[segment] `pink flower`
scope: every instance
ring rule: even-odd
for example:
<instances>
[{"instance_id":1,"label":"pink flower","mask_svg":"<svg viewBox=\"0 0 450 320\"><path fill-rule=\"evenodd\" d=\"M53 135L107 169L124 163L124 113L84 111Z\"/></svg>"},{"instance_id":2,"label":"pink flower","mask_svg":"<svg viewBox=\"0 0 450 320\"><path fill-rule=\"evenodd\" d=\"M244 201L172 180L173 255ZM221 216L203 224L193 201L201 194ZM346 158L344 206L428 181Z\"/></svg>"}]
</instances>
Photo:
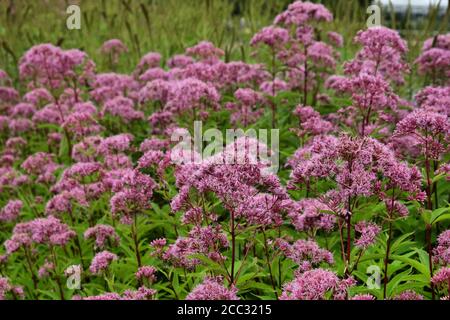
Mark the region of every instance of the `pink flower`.
<instances>
[{"instance_id":1,"label":"pink flower","mask_svg":"<svg viewBox=\"0 0 450 320\"><path fill-rule=\"evenodd\" d=\"M346 297L348 287L353 285L354 281L340 280L336 275L336 274L330 271L322 269L313 269L300 274L292 281L284 285L284 290L279 300L325 300L327 293L331 292L333 298L341 298L344 294Z\"/></svg>"},{"instance_id":2,"label":"pink flower","mask_svg":"<svg viewBox=\"0 0 450 320\"><path fill-rule=\"evenodd\" d=\"M121 177L113 183L112 190L114 193L110 200L111 212L115 215L119 215L123 218L129 218L134 215L139 213L143 210L150 208L150 200L153 194L153 190L156 185L152 178L136 170L128 169L124 169L122 173Z\"/></svg>"},{"instance_id":3,"label":"pink flower","mask_svg":"<svg viewBox=\"0 0 450 320\"><path fill-rule=\"evenodd\" d=\"M85 239L95 238L95 247L101 249L105 248L107 244L114 245L112 246L117 246L120 240L120 238L113 227L108 225L98 224L95 226L87 229L84 234Z\"/></svg>"},{"instance_id":4,"label":"pink flower","mask_svg":"<svg viewBox=\"0 0 450 320\"><path fill-rule=\"evenodd\" d=\"M167 73L163 68L158 67L156 68L151 68L146 70L143 74L139 76L139 80L142 82L148 82L154 80L167 80L169 77Z\"/></svg>"},{"instance_id":5,"label":"pink flower","mask_svg":"<svg viewBox=\"0 0 450 320\"><path fill-rule=\"evenodd\" d=\"M213 109L217 109L220 96L216 89L212 86L207 84L202 81L192 78L182 80L172 83L168 98L168 101L166 105L167 111L175 113L182 114L185 112L192 112L192 110L197 110L197 112L204 111L209 107Z\"/></svg>"},{"instance_id":6,"label":"pink flower","mask_svg":"<svg viewBox=\"0 0 450 320\"><path fill-rule=\"evenodd\" d=\"M122 96L118 96L111 99L106 102L101 112L101 116L104 117L108 114L112 116L117 117L125 123L128 123L132 121L143 119L144 115L142 111L138 111L135 109L133 100Z\"/></svg>"},{"instance_id":7,"label":"pink flower","mask_svg":"<svg viewBox=\"0 0 450 320\"><path fill-rule=\"evenodd\" d=\"M423 300L423 296L411 290L408 290L404 291L400 294L393 297L393 300Z\"/></svg>"},{"instance_id":8,"label":"pink flower","mask_svg":"<svg viewBox=\"0 0 450 320\"><path fill-rule=\"evenodd\" d=\"M183 68L190 64L194 62L194 60L192 57L184 55L174 55L168 60L167 65L171 68Z\"/></svg>"},{"instance_id":9,"label":"pink flower","mask_svg":"<svg viewBox=\"0 0 450 320\"><path fill-rule=\"evenodd\" d=\"M150 284L156 281L156 275L157 269L152 266L144 266L139 268L135 275L138 280L143 280L145 279Z\"/></svg>"},{"instance_id":10,"label":"pink flower","mask_svg":"<svg viewBox=\"0 0 450 320\"><path fill-rule=\"evenodd\" d=\"M155 68L159 66L160 66L161 60L161 54L156 52L149 52L142 57L137 66L134 72L135 75L139 75L151 68Z\"/></svg>"},{"instance_id":11,"label":"pink flower","mask_svg":"<svg viewBox=\"0 0 450 320\"><path fill-rule=\"evenodd\" d=\"M17 224L14 228L12 237L4 243L8 253L16 252L21 246L30 246L32 243L43 244L58 246L65 246L76 234L74 231L70 230L68 226L60 222L60 220L51 216L47 218L38 218L29 222Z\"/></svg>"},{"instance_id":12,"label":"pink flower","mask_svg":"<svg viewBox=\"0 0 450 320\"><path fill-rule=\"evenodd\" d=\"M161 79L156 79L146 83L144 87L141 88L138 94L140 103L145 103L149 101L152 102L160 102L163 106L167 102L169 91L171 88L171 83L165 80Z\"/></svg>"},{"instance_id":13,"label":"pink flower","mask_svg":"<svg viewBox=\"0 0 450 320\"><path fill-rule=\"evenodd\" d=\"M196 45L190 48L186 48L186 54L192 56L198 57L202 60L213 60L218 58L224 55L224 51L220 49L215 47L214 44L208 41L201 41Z\"/></svg>"},{"instance_id":14,"label":"pink flower","mask_svg":"<svg viewBox=\"0 0 450 320\"><path fill-rule=\"evenodd\" d=\"M310 270L324 262L328 264L334 264L333 254L327 250L320 248L316 242L312 240L306 240L300 239L295 242L291 245L287 242L281 239L277 239L276 242L277 247L280 249L285 256L295 262L299 267L300 272L302 272Z\"/></svg>"},{"instance_id":15,"label":"pink flower","mask_svg":"<svg viewBox=\"0 0 450 320\"><path fill-rule=\"evenodd\" d=\"M13 88L7 87L1 87L0 85L0 99L5 102L15 102L19 99L19 95L18 91Z\"/></svg>"},{"instance_id":16,"label":"pink flower","mask_svg":"<svg viewBox=\"0 0 450 320\"><path fill-rule=\"evenodd\" d=\"M148 151L153 150L155 151L167 149L169 146L169 141L160 139L158 138L149 138L151 139L146 139L140 144L139 151L144 152L144 153Z\"/></svg>"},{"instance_id":17,"label":"pink flower","mask_svg":"<svg viewBox=\"0 0 450 320\"><path fill-rule=\"evenodd\" d=\"M44 264L39 268L38 273L38 277L42 279L48 277L50 274L51 273L55 271L55 267L53 263L49 262L46 260Z\"/></svg>"},{"instance_id":18,"label":"pink flower","mask_svg":"<svg viewBox=\"0 0 450 320\"><path fill-rule=\"evenodd\" d=\"M363 31L359 31L354 40L357 44L358 43L364 46L356 55L355 59L349 62L344 65L345 74L356 75L363 73L367 73L374 76L380 75L387 80L392 80L399 84L404 83L403 73L408 72L409 68L403 57L408 50L406 42L400 36L398 32L385 27L374 27Z\"/></svg>"},{"instance_id":19,"label":"pink flower","mask_svg":"<svg viewBox=\"0 0 450 320\"><path fill-rule=\"evenodd\" d=\"M365 249L376 242L376 238L381 231L381 228L377 225L376 224L364 221L360 221L362 222L358 222L355 226L355 231L359 233L360 234L359 238L355 241L355 246L356 246L362 249Z\"/></svg>"},{"instance_id":20,"label":"pink flower","mask_svg":"<svg viewBox=\"0 0 450 320\"><path fill-rule=\"evenodd\" d=\"M72 157L75 161L82 162L88 162L95 161L98 155L98 149L103 140L100 136L87 136L80 142L74 145L72 149Z\"/></svg>"},{"instance_id":21,"label":"pink flower","mask_svg":"<svg viewBox=\"0 0 450 320\"><path fill-rule=\"evenodd\" d=\"M28 157L28 158L23 162L21 166L28 174L37 177L36 182L47 183L53 183L55 179L55 171L60 167L53 160L53 155L43 152L38 152Z\"/></svg>"},{"instance_id":22,"label":"pink flower","mask_svg":"<svg viewBox=\"0 0 450 320\"><path fill-rule=\"evenodd\" d=\"M103 43L102 48L101 46L101 51L103 54L107 54L111 56L112 63L117 64L118 62L119 56L123 53L124 53L128 52L128 48L123 44L123 42L117 39L112 39Z\"/></svg>"},{"instance_id":23,"label":"pink flower","mask_svg":"<svg viewBox=\"0 0 450 320\"><path fill-rule=\"evenodd\" d=\"M283 46L289 39L289 34L287 30L283 28L279 27L269 26L270 27L265 27L260 31L254 35L250 42L251 46L255 46L261 43L273 48L279 48Z\"/></svg>"},{"instance_id":24,"label":"pink flower","mask_svg":"<svg viewBox=\"0 0 450 320\"><path fill-rule=\"evenodd\" d=\"M447 141L450 131L450 124L446 115L436 113L421 109L417 109L411 113L397 124L394 136L400 136L414 134L419 140L422 147L422 153L427 157L434 159L438 159L446 150L446 148L442 141L441 136Z\"/></svg>"},{"instance_id":25,"label":"pink flower","mask_svg":"<svg viewBox=\"0 0 450 320\"><path fill-rule=\"evenodd\" d=\"M57 215L65 213L69 213L73 211L74 206L77 204L83 206L89 206L86 198L86 194L83 188L75 184L72 189L71 186L72 185L60 186L64 188L57 194L50 199L47 203L45 210L47 214ZM68 189L70 190L63 190Z\"/></svg>"},{"instance_id":26,"label":"pink flower","mask_svg":"<svg viewBox=\"0 0 450 320\"><path fill-rule=\"evenodd\" d=\"M37 84L51 89L60 88L66 85L72 80L78 81L83 79L77 76L75 69L81 67L86 71L88 70L84 68L89 66L87 55L83 52L74 49L70 50L64 50L51 44L41 44L33 47L24 54L20 60L19 65L19 73L21 78L33 80Z\"/></svg>"},{"instance_id":27,"label":"pink flower","mask_svg":"<svg viewBox=\"0 0 450 320\"><path fill-rule=\"evenodd\" d=\"M309 106L298 105L295 109L293 113L299 118L300 129L293 130L301 137L305 137L307 135L315 135L326 134L333 130L333 124L330 122L322 119L321 115L311 107Z\"/></svg>"},{"instance_id":28,"label":"pink flower","mask_svg":"<svg viewBox=\"0 0 450 320\"><path fill-rule=\"evenodd\" d=\"M23 101L30 103L36 107L38 108L44 105L54 102L54 98L48 90L44 88L37 88L27 92L23 97Z\"/></svg>"},{"instance_id":29,"label":"pink flower","mask_svg":"<svg viewBox=\"0 0 450 320\"><path fill-rule=\"evenodd\" d=\"M191 255L196 254L203 254L217 262L222 261L226 258L220 254L219 250L223 248L227 248L229 245L226 235L222 231L221 226L208 226L204 227L198 226L194 226L194 228L189 232L188 237L179 237L174 244L170 245L169 247L163 255L163 259L171 263L175 266L179 266L191 269L202 262L198 259L192 258Z\"/></svg>"},{"instance_id":30,"label":"pink flower","mask_svg":"<svg viewBox=\"0 0 450 320\"><path fill-rule=\"evenodd\" d=\"M90 91L90 95L94 101L103 103L113 98L121 96L122 97L135 97L139 88L139 84L132 76L113 73L105 73L103 74L96 74L94 80L92 84L93 90Z\"/></svg>"},{"instance_id":31,"label":"pink flower","mask_svg":"<svg viewBox=\"0 0 450 320\"><path fill-rule=\"evenodd\" d=\"M375 297L370 294L359 294L354 296L350 299L353 300L375 300Z\"/></svg>"},{"instance_id":32,"label":"pink flower","mask_svg":"<svg viewBox=\"0 0 450 320\"><path fill-rule=\"evenodd\" d=\"M36 111L35 107L33 105L26 103L20 103L13 106L9 109L10 116L18 118L21 117L27 118L31 118Z\"/></svg>"},{"instance_id":33,"label":"pink flower","mask_svg":"<svg viewBox=\"0 0 450 320\"><path fill-rule=\"evenodd\" d=\"M68 116L65 120L62 125L67 131L74 135L75 139L79 139L88 135L96 134L102 131L102 128L92 116L90 113L82 112L74 112Z\"/></svg>"},{"instance_id":34,"label":"pink flower","mask_svg":"<svg viewBox=\"0 0 450 320\"><path fill-rule=\"evenodd\" d=\"M260 90L270 96L275 96L278 92L283 91L287 91L289 88L289 84L283 80L277 78L273 81L266 81L262 82L260 86Z\"/></svg>"},{"instance_id":35,"label":"pink flower","mask_svg":"<svg viewBox=\"0 0 450 320\"><path fill-rule=\"evenodd\" d=\"M240 300L236 294L238 290L233 286L228 289L224 287L223 282L223 278L219 277L206 277L202 283L197 286L190 292L186 298L186 300Z\"/></svg>"},{"instance_id":36,"label":"pink flower","mask_svg":"<svg viewBox=\"0 0 450 320\"><path fill-rule=\"evenodd\" d=\"M260 93L253 90L249 88L241 88L235 91L234 95L238 102L236 103L228 103L227 108L235 112L231 115L231 123L234 124L241 123L245 127L254 122L263 114L263 108L260 107L265 101Z\"/></svg>"},{"instance_id":37,"label":"pink flower","mask_svg":"<svg viewBox=\"0 0 450 320\"><path fill-rule=\"evenodd\" d=\"M107 270L110 264L114 261L118 259L117 255L114 254L105 250L96 254L93 259L89 268L90 272L97 275Z\"/></svg>"},{"instance_id":38,"label":"pink flower","mask_svg":"<svg viewBox=\"0 0 450 320\"><path fill-rule=\"evenodd\" d=\"M0 221L5 222L12 221L17 219L23 206L23 205L22 201L18 200L9 200L7 204L0 210Z\"/></svg>"},{"instance_id":39,"label":"pink flower","mask_svg":"<svg viewBox=\"0 0 450 320\"><path fill-rule=\"evenodd\" d=\"M316 21L324 21L328 22L333 20L333 17L331 13L326 7L321 4L316 4L311 2L295 1L288 6L287 10L276 16L274 23L277 24L281 24L289 26L294 25L298 26L302 25Z\"/></svg>"},{"instance_id":40,"label":"pink flower","mask_svg":"<svg viewBox=\"0 0 450 320\"><path fill-rule=\"evenodd\" d=\"M432 83L442 82L442 84L448 84L448 80L450 73L450 44L449 46L450 33L445 35L440 35L430 38L425 41L422 49L422 53L415 62L419 65L419 73L430 75Z\"/></svg>"},{"instance_id":41,"label":"pink flower","mask_svg":"<svg viewBox=\"0 0 450 320\"><path fill-rule=\"evenodd\" d=\"M303 199L293 204L292 209L288 209L288 215L297 231L309 231L313 233L318 230L324 230L329 232L334 228L336 221L335 217L331 214L323 212L325 211L329 211L329 208L323 203L316 199Z\"/></svg>"},{"instance_id":42,"label":"pink flower","mask_svg":"<svg viewBox=\"0 0 450 320\"><path fill-rule=\"evenodd\" d=\"M436 285L441 285L445 287L446 286L450 283L450 268L448 267L443 267L445 268L441 268L432 278L431 281Z\"/></svg>"},{"instance_id":43,"label":"pink flower","mask_svg":"<svg viewBox=\"0 0 450 320\"><path fill-rule=\"evenodd\" d=\"M444 266L450 265L450 230L446 230L440 234L437 240L438 241L438 245L436 247L433 251L433 256L435 263L439 263L443 265Z\"/></svg>"},{"instance_id":44,"label":"pink flower","mask_svg":"<svg viewBox=\"0 0 450 320\"><path fill-rule=\"evenodd\" d=\"M117 293L105 293L100 295L83 297L75 296L71 299L76 300L152 300L155 294L156 294L156 290L147 288L143 286L135 290L126 290L122 296Z\"/></svg>"},{"instance_id":45,"label":"pink flower","mask_svg":"<svg viewBox=\"0 0 450 320\"><path fill-rule=\"evenodd\" d=\"M103 155L115 154L116 153L128 151L131 147L131 143L134 139L133 135L129 134L120 134L111 136L101 140L98 146L98 152Z\"/></svg>"},{"instance_id":46,"label":"pink flower","mask_svg":"<svg viewBox=\"0 0 450 320\"><path fill-rule=\"evenodd\" d=\"M420 107L421 108L434 113L443 114L450 116L450 86L442 87L436 87L428 86L423 89L416 94L415 99Z\"/></svg>"},{"instance_id":47,"label":"pink flower","mask_svg":"<svg viewBox=\"0 0 450 320\"><path fill-rule=\"evenodd\" d=\"M342 47L343 45L343 36L336 32L331 31L327 33L327 36L330 42L337 47Z\"/></svg>"},{"instance_id":48,"label":"pink flower","mask_svg":"<svg viewBox=\"0 0 450 320\"><path fill-rule=\"evenodd\" d=\"M11 294L10 299L23 298L24 298L24 295L23 288L19 286L15 286L10 283L9 279L4 277L0 277L0 300L5 300L8 298L7 294Z\"/></svg>"}]
</instances>

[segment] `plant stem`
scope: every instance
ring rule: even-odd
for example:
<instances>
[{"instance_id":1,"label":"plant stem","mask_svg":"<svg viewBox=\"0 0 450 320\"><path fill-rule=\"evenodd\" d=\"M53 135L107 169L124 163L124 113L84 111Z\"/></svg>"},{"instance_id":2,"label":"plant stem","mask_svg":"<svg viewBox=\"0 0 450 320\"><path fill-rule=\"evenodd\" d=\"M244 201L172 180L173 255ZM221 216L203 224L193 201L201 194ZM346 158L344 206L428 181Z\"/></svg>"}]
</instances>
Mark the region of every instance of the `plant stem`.
<instances>
[{"instance_id":1,"label":"plant stem","mask_svg":"<svg viewBox=\"0 0 450 320\"><path fill-rule=\"evenodd\" d=\"M278 294L276 288L275 282L273 276L270 259L269 258L269 252L267 244L267 238L264 229L262 229L262 231L264 239L264 247L267 265L268 265L269 273L272 286L276 298L278 301Z\"/></svg>"},{"instance_id":2,"label":"plant stem","mask_svg":"<svg viewBox=\"0 0 450 320\"><path fill-rule=\"evenodd\" d=\"M77 233L75 237L75 243L77 247L79 254L80 260L80 264L84 267L85 267L83 263L83 257L81 244ZM75 219L74 220L72 209L69 209L68 211L70 219L71 219L72 226L74 227L76 226Z\"/></svg>"},{"instance_id":3,"label":"plant stem","mask_svg":"<svg viewBox=\"0 0 450 320\"><path fill-rule=\"evenodd\" d=\"M279 257L278 262L278 282L281 286L282 281L281 276L281 260ZM278 238L281 238L281 226L279 226L278 229Z\"/></svg>"},{"instance_id":4,"label":"plant stem","mask_svg":"<svg viewBox=\"0 0 450 320\"><path fill-rule=\"evenodd\" d=\"M303 93L303 105L306 106L307 102L307 83L308 73L307 54L307 47L305 44L304 49L304 54L305 58L304 65L304 74Z\"/></svg>"},{"instance_id":5,"label":"plant stem","mask_svg":"<svg viewBox=\"0 0 450 320\"><path fill-rule=\"evenodd\" d=\"M426 238L427 248L429 260L429 264L430 280L433 276L433 270L432 251L431 237L432 233L432 226L428 224L426 226ZM432 293L432 299L435 300L435 294L434 283L430 281L430 285Z\"/></svg>"},{"instance_id":6,"label":"plant stem","mask_svg":"<svg viewBox=\"0 0 450 320\"><path fill-rule=\"evenodd\" d=\"M426 143L425 156L425 166L427 186L426 185L427 204L428 210L432 211L433 207L431 191L431 187L432 185L430 175L430 163L428 155L428 146ZM433 272L432 249L431 239L432 233L432 225L428 224L426 226L426 231L425 235L429 260L430 279L433 277ZM432 293L432 299L435 300L435 295L434 284L430 281L430 286Z\"/></svg>"},{"instance_id":7,"label":"plant stem","mask_svg":"<svg viewBox=\"0 0 450 320\"><path fill-rule=\"evenodd\" d=\"M63 289L61 283L58 272L57 261L55 251L53 246L50 246L51 250L52 257L53 261L54 268L55 280L58 286L59 291L61 300L65 300Z\"/></svg>"},{"instance_id":8,"label":"plant stem","mask_svg":"<svg viewBox=\"0 0 450 320\"><path fill-rule=\"evenodd\" d=\"M140 267L142 266L140 253L139 250L139 245L137 233L137 214L134 214L132 226L131 230L132 232L132 236L134 243L136 259L137 261L138 267Z\"/></svg>"},{"instance_id":9,"label":"plant stem","mask_svg":"<svg viewBox=\"0 0 450 320\"><path fill-rule=\"evenodd\" d=\"M32 278L34 289L37 290L37 283L38 281L33 269L33 264L29 255L29 253L26 247L23 247L25 254L25 255L29 269ZM34 292L33 295L34 296L35 296Z\"/></svg>"},{"instance_id":10,"label":"plant stem","mask_svg":"<svg viewBox=\"0 0 450 320\"><path fill-rule=\"evenodd\" d=\"M351 254L351 220L350 215L347 219L347 263L350 264Z\"/></svg>"},{"instance_id":11,"label":"plant stem","mask_svg":"<svg viewBox=\"0 0 450 320\"><path fill-rule=\"evenodd\" d=\"M434 193L435 208L438 208L439 206L438 191L438 187L437 182L436 180L433 184L432 192ZM439 166L439 165L438 161L433 161L433 171L436 172L438 170Z\"/></svg>"},{"instance_id":12,"label":"plant stem","mask_svg":"<svg viewBox=\"0 0 450 320\"><path fill-rule=\"evenodd\" d=\"M236 247L235 238L235 221L234 210L231 210L231 218L230 225L231 223L230 229L232 244L232 252L231 271L230 280L231 284L234 283L234 279L235 259L235 251Z\"/></svg>"},{"instance_id":13,"label":"plant stem","mask_svg":"<svg viewBox=\"0 0 450 320\"><path fill-rule=\"evenodd\" d=\"M276 74L275 65L275 61L276 53L274 48L272 51L272 94L272 98L275 99L275 80ZM272 117L272 128L275 128L276 126L276 108L275 103L272 99L271 101Z\"/></svg>"},{"instance_id":14,"label":"plant stem","mask_svg":"<svg viewBox=\"0 0 450 320\"><path fill-rule=\"evenodd\" d=\"M389 218L389 231L388 238L386 246L386 255L384 261L384 277L383 281L384 287L383 294L383 298L386 299L387 294L388 274L389 258L391 246L392 234L392 222Z\"/></svg>"}]
</instances>

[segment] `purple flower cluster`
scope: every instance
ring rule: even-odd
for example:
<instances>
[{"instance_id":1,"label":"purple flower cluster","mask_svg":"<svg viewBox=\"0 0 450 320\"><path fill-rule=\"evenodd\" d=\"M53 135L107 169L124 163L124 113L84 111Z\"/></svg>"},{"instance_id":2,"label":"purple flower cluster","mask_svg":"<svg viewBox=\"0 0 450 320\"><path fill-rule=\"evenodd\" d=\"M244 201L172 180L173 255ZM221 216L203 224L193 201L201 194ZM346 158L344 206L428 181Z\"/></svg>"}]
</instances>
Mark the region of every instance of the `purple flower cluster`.
<instances>
[{"instance_id":1,"label":"purple flower cluster","mask_svg":"<svg viewBox=\"0 0 450 320\"><path fill-rule=\"evenodd\" d=\"M0 211L0 221L3 222L13 221L17 219L22 209L23 205L22 201L18 200L10 200Z\"/></svg>"},{"instance_id":2,"label":"purple flower cluster","mask_svg":"<svg viewBox=\"0 0 450 320\"><path fill-rule=\"evenodd\" d=\"M112 226L99 224L86 230L84 234L85 239L95 238L95 247L100 249L104 249L107 244L112 245L118 245L120 238Z\"/></svg>"},{"instance_id":3,"label":"purple flower cluster","mask_svg":"<svg viewBox=\"0 0 450 320\"><path fill-rule=\"evenodd\" d=\"M219 277L206 277L202 283L197 286L190 292L186 298L186 300L239 300L236 294L238 290L234 287L228 288L224 287L223 282L223 278Z\"/></svg>"},{"instance_id":4,"label":"purple flower cluster","mask_svg":"<svg viewBox=\"0 0 450 320\"><path fill-rule=\"evenodd\" d=\"M359 233L360 234L359 238L355 241L355 246L356 246L362 249L365 249L371 245L373 245L375 242L377 235L381 232L381 228L377 225L376 224L365 221L360 221L362 222L358 222L355 226L355 231Z\"/></svg>"},{"instance_id":5,"label":"purple flower cluster","mask_svg":"<svg viewBox=\"0 0 450 320\"><path fill-rule=\"evenodd\" d=\"M23 246L29 246L34 243L37 244L43 244L53 246L64 246L77 235L74 231L70 230L68 226L64 224L58 219L52 216L45 218L38 218L28 222L22 223L18 223L14 228L12 237L4 243L8 254L15 252Z\"/></svg>"},{"instance_id":6,"label":"purple flower cluster","mask_svg":"<svg viewBox=\"0 0 450 320\"><path fill-rule=\"evenodd\" d=\"M356 281L351 278L340 280L333 272L323 269L318 268L300 274L291 282L285 284L283 292L280 298L282 300L323 300L327 298L327 295L331 295L332 299L341 300L347 298L348 292L347 293L348 288L354 285Z\"/></svg>"},{"instance_id":7,"label":"purple flower cluster","mask_svg":"<svg viewBox=\"0 0 450 320\"><path fill-rule=\"evenodd\" d=\"M320 248L316 242L311 240L298 240L291 245L287 242L281 239L277 239L276 244L277 246L285 256L295 262L299 267L298 271L303 272L311 270L315 267L319 266L323 262L330 264L334 264L334 259L332 253L325 249Z\"/></svg>"},{"instance_id":8,"label":"purple flower cluster","mask_svg":"<svg viewBox=\"0 0 450 320\"><path fill-rule=\"evenodd\" d=\"M99 274L106 271L112 262L118 259L117 255L105 250L96 254L92 260L91 264L89 268L89 271L94 274Z\"/></svg>"}]
</instances>

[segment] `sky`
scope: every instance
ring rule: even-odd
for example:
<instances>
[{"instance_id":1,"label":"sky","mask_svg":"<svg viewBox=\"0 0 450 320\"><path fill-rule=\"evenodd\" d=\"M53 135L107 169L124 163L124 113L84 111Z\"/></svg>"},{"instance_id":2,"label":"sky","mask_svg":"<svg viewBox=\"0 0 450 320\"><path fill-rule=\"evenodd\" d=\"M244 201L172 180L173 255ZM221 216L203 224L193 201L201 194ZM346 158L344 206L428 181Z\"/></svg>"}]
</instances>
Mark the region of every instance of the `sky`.
<instances>
[{"instance_id":1,"label":"sky","mask_svg":"<svg viewBox=\"0 0 450 320\"><path fill-rule=\"evenodd\" d=\"M395 6L397 5L402 6L406 6L410 1L412 6L428 6L430 3L435 5L440 1L438 0L391 0L392 4ZM441 0L441 7L447 7L448 3L448 0ZM384 5L388 5L389 4L389 0L382 0L378 1L380 2Z\"/></svg>"}]
</instances>

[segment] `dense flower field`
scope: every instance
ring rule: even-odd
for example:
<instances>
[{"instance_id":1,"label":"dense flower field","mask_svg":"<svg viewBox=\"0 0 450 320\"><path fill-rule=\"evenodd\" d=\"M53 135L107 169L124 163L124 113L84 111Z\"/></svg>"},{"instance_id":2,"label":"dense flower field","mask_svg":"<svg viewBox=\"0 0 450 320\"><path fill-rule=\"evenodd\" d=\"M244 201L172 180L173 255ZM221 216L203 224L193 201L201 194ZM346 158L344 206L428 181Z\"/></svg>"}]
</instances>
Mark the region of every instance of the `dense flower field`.
<instances>
[{"instance_id":1,"label":"dense flower field","mask_svg":"<svg viewBox=\"0 0 450 320\"><path fill-rule=\"evenodd\" d=\"M334 17L325 6L297 0L251 39L255 63L223 60L224 52L206 40L175 56L165 57L154 51L146 54L130 75L113 72L129 49L118 39L108 40L100 49L111 73L97 73L95 62L83 51L42 44L30 48L18 61L20 80L15 87L9 75L0 69L0 242L0 299L314 299L395 300L450 299L450 153L450 33L428 38L415 62L422 87L410 97L404 94L412 65L404 59L409 48L398 32L381 26L360 30L353 39L359 50L351 60L343 61L340 56L344 40L339 33L324 30ZM238 137L210 157L202 157L198 149L174 149L179 141L194 134L194 121L202 121L203 129L278 129L279 134L266 143L249 136ZM272 163L261 160L254 150L269 152L271 159L279 158L278 170L268 170ZM199 149L211 146L205 136Z\"/></svg>"}]
</instances>

